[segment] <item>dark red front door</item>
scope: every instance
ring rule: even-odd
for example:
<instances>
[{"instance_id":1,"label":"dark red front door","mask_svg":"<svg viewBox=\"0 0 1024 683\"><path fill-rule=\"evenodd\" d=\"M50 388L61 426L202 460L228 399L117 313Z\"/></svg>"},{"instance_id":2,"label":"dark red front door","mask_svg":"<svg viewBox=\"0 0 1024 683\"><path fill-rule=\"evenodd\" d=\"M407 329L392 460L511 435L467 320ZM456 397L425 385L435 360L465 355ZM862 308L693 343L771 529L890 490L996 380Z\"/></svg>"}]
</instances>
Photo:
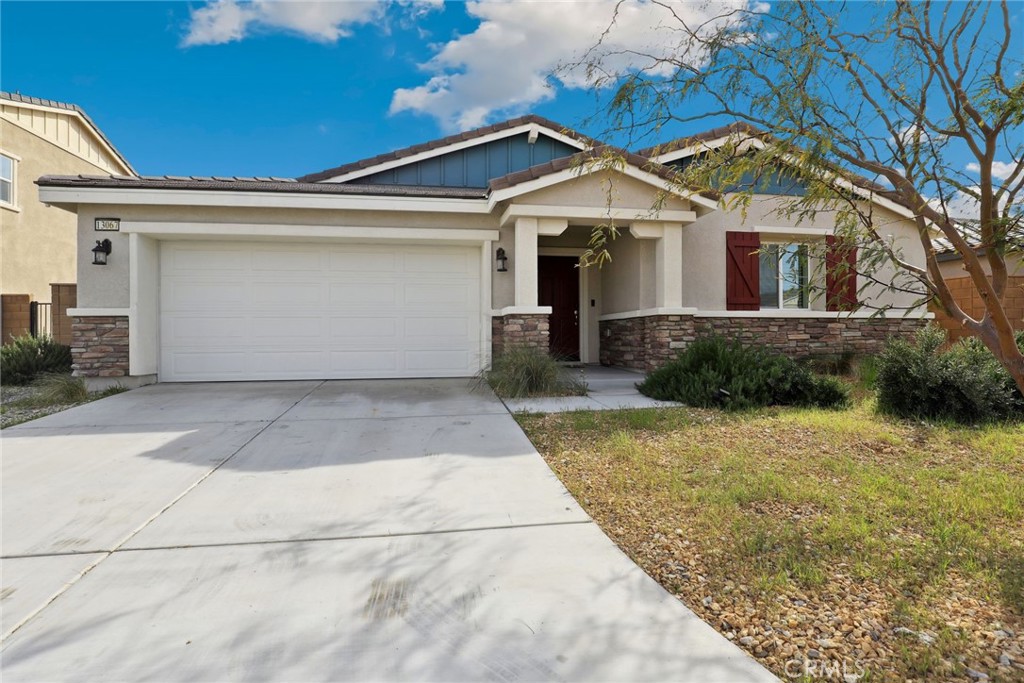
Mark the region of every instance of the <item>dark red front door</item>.
<instances>
[{"instance_id":1,"label":"dark red front door","mask_svg":"<svg viewBox=\"0 0 1024 683\"><path fill-rule=\"evenodd\" d=\"M540 256L538 260L539 296L539 305L553 307L550 319L550 352L562 360L579 360L579 280L578 259L574 257L548 256Z\"/></svg>"}]
</instances>

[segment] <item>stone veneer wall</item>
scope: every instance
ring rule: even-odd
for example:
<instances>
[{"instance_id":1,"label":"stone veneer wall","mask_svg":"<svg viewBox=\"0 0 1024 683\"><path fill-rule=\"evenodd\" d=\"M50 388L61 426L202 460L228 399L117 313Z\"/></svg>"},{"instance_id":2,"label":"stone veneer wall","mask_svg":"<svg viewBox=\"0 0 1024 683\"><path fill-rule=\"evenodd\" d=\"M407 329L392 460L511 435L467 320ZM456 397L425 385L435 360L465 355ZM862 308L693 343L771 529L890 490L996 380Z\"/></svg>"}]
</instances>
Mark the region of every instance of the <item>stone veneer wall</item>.
<instances>
[{"instance_id":1,"label":"stone veneer wall","mask_svg":"<svg viewBox=\"0 0 1024 683\"><path fill-rule=\"evenodd\" d=\"M929 321L922 319L882 318L875 319L755 317L705 317L681 315L658 315L600 322L600 360L603 365L620 366L650 371L669 361L699 335L711 332L730 338L739 338L742 342L763 344L792 357L818 355L837 355L842 353L871 354L879 352L890 336L911 336Z\"/></svg>"},{"instance_id":2,"label":"stone veneer wall","mask_svg":"<svg viewBox=\"0 0 1024 683\"><path fill-rule=\"evenodd\" d=\"M493 316L492 321L492 353L494 357L501 355L505 348L510 348L516 346L531 346L547 351L549 347L549 316L545 314L512 314L504 316Z\"/></svg>"},{"instance_id":3,"label":"stone veneer wall","mask_svg":"<svg viewBox=\"0 0 1024 683\"><path fill-rule=\"evenodd\" d=\"M127 316L72 317L72 351L74 375L80 377L124 377L129 375L129 332Z\"/></svg>"}]
</instances>

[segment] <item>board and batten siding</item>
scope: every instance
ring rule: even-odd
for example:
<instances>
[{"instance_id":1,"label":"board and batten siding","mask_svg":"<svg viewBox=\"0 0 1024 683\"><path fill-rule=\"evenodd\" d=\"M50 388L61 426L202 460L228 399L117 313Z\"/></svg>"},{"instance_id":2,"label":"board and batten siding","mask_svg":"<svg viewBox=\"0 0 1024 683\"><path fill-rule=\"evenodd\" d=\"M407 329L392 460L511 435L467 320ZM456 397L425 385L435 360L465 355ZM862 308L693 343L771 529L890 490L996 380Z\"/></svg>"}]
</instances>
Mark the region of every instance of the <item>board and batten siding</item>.
<instances>
[{"instance_id":1,"label":"board and batten siding","mask_svg":"<svg viewBox=\"0 0 1024 683\"><path fill-rule=\"evenodd\" d=\"M355 179L351 183L362 184L376 184L457 187L487 187L489 180L577 153L577 149L559 141L541 134L533 144L529 143L527 133L516 135L448 153Z\"/></svg>"},{"instance_id":2,"label":"board and batten siding","mask_svg":"<svg viewBox=\"0 0 1024 683\"><path fill-rule=\"evenodd\" d=\"M125 169L121 162L106 151L86 125L81 122L75 114L22 107L15 103L4 102L0 107L0 116L12 123L46 140L112 174L124 173ZM46 172L53 173L67 172L59 168L54 168Z\"/></svg>"}]
</instances>

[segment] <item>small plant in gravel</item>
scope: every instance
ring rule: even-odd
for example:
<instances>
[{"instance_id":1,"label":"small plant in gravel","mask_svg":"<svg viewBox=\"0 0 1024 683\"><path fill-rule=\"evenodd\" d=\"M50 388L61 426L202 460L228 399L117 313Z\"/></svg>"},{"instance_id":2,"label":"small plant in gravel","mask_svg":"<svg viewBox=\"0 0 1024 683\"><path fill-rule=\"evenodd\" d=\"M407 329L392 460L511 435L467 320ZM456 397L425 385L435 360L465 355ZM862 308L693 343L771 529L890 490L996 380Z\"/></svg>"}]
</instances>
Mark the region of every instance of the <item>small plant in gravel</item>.
<instances>
[{"instance_id":1,"label":"small plant in gravel","mask_svg":"<svg viewBox=\"0 0 1024 683\"><path fill-rule=\"evenodd\" d=\"M35 394L28 400L31 405L38 406L79 403L89 400L90 395L83 379L66 374L46 373L31 383L36 390Z\"/></svg>"},{"instance_id":2,"label":"small plant in gravel","mask_svg":"<svg viewBox=\"0 0 1024 683\"><path fill-rule=\"evenodd\" d=\"M34 337L26 335L11 340L11 342L0 347L0 383L7 385L24 385L30 383L40 375L47 373L70 373L72 361L70 347L57 343L50 337Z\"/></svg>"},{"instance_id":3,"label":"small plant in gravel","mask_svg":"<svg viewBox=\"0 0 1024 683\"><path fill-rule=\"evenodd\" d=\"M534 396L553 396L584 395L586 391L586 383L568 374L551 355L537 348L524 346L518 346L507 349L493 360L491 369L482 373L481 380L486 381L498 395L504 398L520 398Z\"/></svg>"},{"instance_id":4,"label":"small plant in gravel","mask_svg":"<svg viewBox=\"0 0 1024 683\"><path fill-rule=\"evenodd\" d=\"M917 334L913 342L900 339L890 341L879 358L876 382L879 408L886 413L905 418L944 420L965 424L1024 419L1024 399L1008 372L979 340L971 337L965 338L948 347L946 331L937 326L930 325ZM1017 335L1018 344L1024 349L1024 332Z\"/></svg>"},{"instance_id":5,"label":"small plant in gravel","mask_svg":"<svg viewBox=\"0 0 1024 683\"><path fill-rule=\"evenodd\" d=\"M649 375L638 387L641 393L656 399L676 401L696 407L720 407L731 410L740 410L773 405L788 405L843 408L849 404L849 389L836 377L816 375L806 366L761 346L747 346L737 340L729 341L717 335L696 339L674 360Z\"/></svg>"}]
</instances>

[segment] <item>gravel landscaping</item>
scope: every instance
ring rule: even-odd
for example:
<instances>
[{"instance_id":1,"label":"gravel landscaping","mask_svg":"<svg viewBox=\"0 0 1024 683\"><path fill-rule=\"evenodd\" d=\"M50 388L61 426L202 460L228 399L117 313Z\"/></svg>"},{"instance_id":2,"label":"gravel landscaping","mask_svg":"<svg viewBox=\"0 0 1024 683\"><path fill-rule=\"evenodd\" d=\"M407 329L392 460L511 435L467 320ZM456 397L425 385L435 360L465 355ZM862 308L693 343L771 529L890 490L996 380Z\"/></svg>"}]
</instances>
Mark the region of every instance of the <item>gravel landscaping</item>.
<instances>
[{"instance_id":1,"label":"gravel landscaping","mask_svg":"<svg viewBox=\"0 0 1024 683\"><path fill-rule=\"evenodd\" d=\"M0 386L0 429L6 428L68 409L124 390L116 388L90 394L88 401L62 402L40 404L35 400L41 392L39 387L30 385L26 386Z\"/></svg>"},{"instance_id":2,"label":"gravel landscaping","mask_svg":"<svg viewBox=\"0 0 1024 683\"><path fill-rule=\"evenodd\" d=\"M536 446L576 498L619 546L653 577L707 621L785 680L954 681L1024 681L1024 425L973 429L904 423L877 416L869 399L848 411L776 409L733 415L689 408L516 416Z\"/></svg>"}]
</instances>

